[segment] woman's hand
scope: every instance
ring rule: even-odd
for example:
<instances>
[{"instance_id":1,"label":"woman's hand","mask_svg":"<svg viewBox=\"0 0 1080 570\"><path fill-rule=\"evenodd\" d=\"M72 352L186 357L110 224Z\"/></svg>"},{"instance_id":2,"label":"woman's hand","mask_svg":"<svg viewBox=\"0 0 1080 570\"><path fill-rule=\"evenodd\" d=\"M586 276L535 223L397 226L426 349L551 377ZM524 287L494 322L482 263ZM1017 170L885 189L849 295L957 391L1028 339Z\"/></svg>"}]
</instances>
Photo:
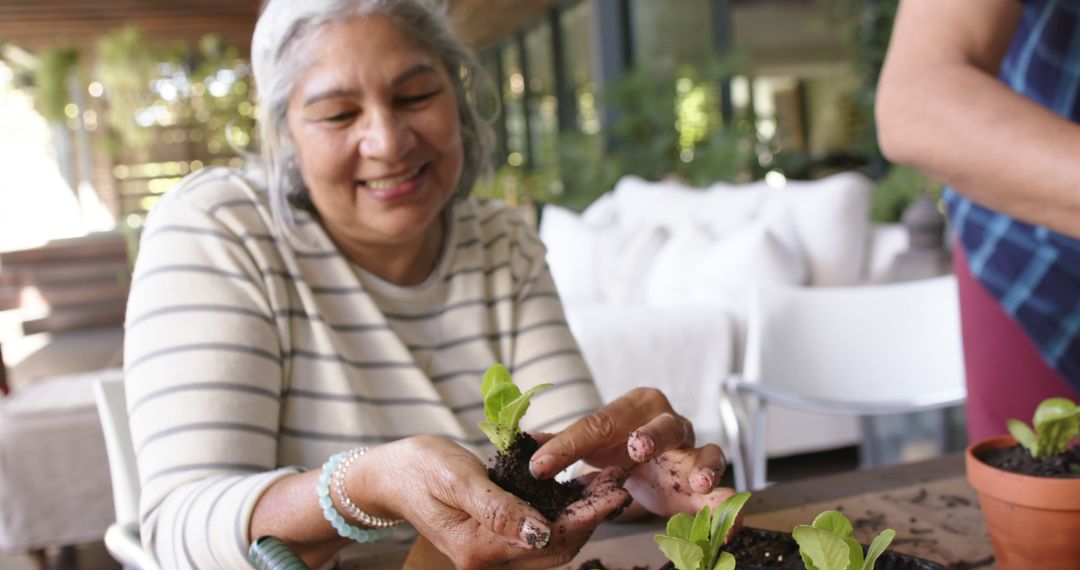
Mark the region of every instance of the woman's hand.
<instances>
[{"instance_id":1,"label":"woman's hand","mask_svg":"<svg viewBox=\"0 0 1080 570\"><path fill-rule=\"evenodd\" d=\"M537 478L551 477L579 459L599 468L616 467L628 469L630 474L625 486L638 504L652 513L666 517L679 512L695 512L705 505L716 506L734 492L729 489L717 488L727 463L719 446L711 444L695 449L693 427L687 419L675 413L667 399L659 390L651 388L637 388L590 415L580 419L565 430L547 440L534 455L530 467Z\"/></svg>"},{"instance_id":2,"label":"woman's hand","mask_svg":"<svg viewBox=\"0 0 1080 570\"><path fill-rule=\"evenodd\" d=\"M618 467L604 470L586 488L586 497L565 511L557 521L550 522L523 501L502 490L489 480L485 466L469 451L445 439L432 436L418 436L373 449L356 463L364 462L366 466L357 469L356 501L376 507L372 514L406 519L445 557L444 562L458 568L484 568L511 561L514 568L546 568L568 563L589 537L597 525L629 501L629 495L621 486L626 472ZM432 554L428 548L424 560L431 560Z\"/></svg>"}]
</instances>

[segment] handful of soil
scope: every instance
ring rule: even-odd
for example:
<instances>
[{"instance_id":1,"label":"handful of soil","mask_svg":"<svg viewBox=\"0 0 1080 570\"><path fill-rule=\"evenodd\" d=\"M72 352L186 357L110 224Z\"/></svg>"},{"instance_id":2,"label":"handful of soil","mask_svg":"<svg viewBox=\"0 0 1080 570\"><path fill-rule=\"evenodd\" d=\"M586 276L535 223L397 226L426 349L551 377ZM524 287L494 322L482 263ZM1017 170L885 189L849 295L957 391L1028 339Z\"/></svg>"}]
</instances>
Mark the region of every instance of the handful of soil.
<instances>
[{"instance_id":1,"label":"handful of soil","mask_svg":"<svg viewBox=\"0 0 1080 570\"><path fill-rule=\"evenodd\" d=\"M529 469L529 460L539 447L538 443L529 435L523 432L518 434L507 452L496 454L494 466L488 469L489 478L501 488L526 501L550 521L554 521L570 504L582 498L584 493L584 487L573 481L562 483L552 479L539 480L532 476Z\"/></svg>"}]
</instances>

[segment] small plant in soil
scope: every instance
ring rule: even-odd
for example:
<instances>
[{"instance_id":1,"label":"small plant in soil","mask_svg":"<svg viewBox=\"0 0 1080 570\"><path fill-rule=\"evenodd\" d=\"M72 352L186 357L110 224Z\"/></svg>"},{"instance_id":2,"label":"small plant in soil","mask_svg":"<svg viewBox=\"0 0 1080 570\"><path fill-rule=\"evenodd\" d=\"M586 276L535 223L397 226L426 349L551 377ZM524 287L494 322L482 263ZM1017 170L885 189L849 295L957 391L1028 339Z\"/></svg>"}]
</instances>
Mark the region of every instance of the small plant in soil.
<instances>
[{"instance_id":1,"label":"small plant in soil","mask_svg":"<svg viewBox=\"0 0 1080 570\"><path fill-rule=\"evenodd\" d=\"M1041 403L1036 409L1033 419L1034 429L1018 419L1008 419L1007 426L1010 433L1030 454L1033 458L1040 459L1067 454L1070 442L1080 434L1080 407L1067 398L1049 398ZM1080 472L1080 463L1070 463L1070 472Z\"/></svg>"},{"instance_id":2,"label":"small plant in soil","mask_svg":"<svg viewBox=\"0 0 1080 570\"><path fill-rule=\"evenodd\" d=\"M539 480L532 476L529 469L529 460L539 447L534 438L520 430L519 424L529 407L531 397L542 390L550 388L552 384L540 384L523 393L513 384L510 372L502 364L495 364L486 371L481 386L486 421L479 422L478 426L495 446L497 452L494 464L488 471L490 479L501 488L526 501L549 520L554 521L565 508L582 497L584 488L574 481L564 483L558 482L553 479Z\"/></svg>"},{"instance_id":3,"label":"small plant in soil","mask_svg":"<svg viewBox=\"0 0 1080 570\"><path fill-rule=\"evenodd\" d=\"M693 517L684 513L677 514L670 518L666 527L666 534L658 534L653 538L661 550L677 570L735 570L736 561L733 555L721 550L740 510L749 498L751 493L742 492L730 497L722 503L711 513L708 507L704 507Z\"/></svg>"},{"instance_id":4,"label":"small plant in soil","mask_svg":"<svg viewBox=\"0 0 1080 570\"><path fill-rule=\"evenodd\" d=\"M985 450L977 457L984 463L1003 470L1038 477L1080 478L1080 445L1069 445L1080 433L1080 407L1067 398L1051 398L1042 402L1035 411L1032 424L1034 429L1020 420L1010 419L1007 423L1007 429L1020 445Z\"/></svg>"},{"instance_id":5,"label":"small plant in soil","mask_svg":"<svg viewBox=\"0 0 1080 570\"><path fill-rule=\"evenodd\" d=\"M865 554L861 544L853 538L853 525L846 516L838 511L825 511L817 516L811 525L797 525L791 534L799 546L799 551L807 570L873 570L878 559L895 537L895 530L885 529L875 537Z\"/></svg>"}]
</instances>

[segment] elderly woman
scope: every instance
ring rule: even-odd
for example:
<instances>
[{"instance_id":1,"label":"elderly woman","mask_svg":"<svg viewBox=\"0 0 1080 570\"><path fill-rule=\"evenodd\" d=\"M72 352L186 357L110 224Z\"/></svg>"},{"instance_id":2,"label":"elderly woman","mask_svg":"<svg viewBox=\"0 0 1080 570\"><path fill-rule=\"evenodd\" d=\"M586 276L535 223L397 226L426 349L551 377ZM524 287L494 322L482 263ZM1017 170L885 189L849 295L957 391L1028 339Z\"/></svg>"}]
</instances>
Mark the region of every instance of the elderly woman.
<instances>
[{"instance_id":1,"label":"elderly woman","mask_svg":"<svg viewBox=\"0 0 1080 570\"><path fill-rule=\"evenodd\" d=\"M415 0L270 0L257 24L251 49L260 105L262 176L214 168L191 177L165 197L147 220L128 308L126 351L127 394L142 486L142 540L166 567L241 568L251 540L269 534L288 542L311 565L323 564L352 542L366 543L385 536L384 528L405 520L420 531L419 559L474 568L509 562L516 568L548 567L569 561L598 524L633 497L636 508L665 515L719 502L731 492L716 487L725 463L717 446L694 447L691 427L656 390L636 390L603 407L567 325L536 235L515 213L500 204L467 198L488 154L489 132L473 106L481 70L451 33L441 13ZM490 482L481 459L493 453L476 423L484 417L479 382L486 367L504 362L522 388L549 382L555 387L536 396L524 426L546 441L530 464L535 477L548 478L584 459L592 497L553 522Z\"/></svg>"}]
</instances>

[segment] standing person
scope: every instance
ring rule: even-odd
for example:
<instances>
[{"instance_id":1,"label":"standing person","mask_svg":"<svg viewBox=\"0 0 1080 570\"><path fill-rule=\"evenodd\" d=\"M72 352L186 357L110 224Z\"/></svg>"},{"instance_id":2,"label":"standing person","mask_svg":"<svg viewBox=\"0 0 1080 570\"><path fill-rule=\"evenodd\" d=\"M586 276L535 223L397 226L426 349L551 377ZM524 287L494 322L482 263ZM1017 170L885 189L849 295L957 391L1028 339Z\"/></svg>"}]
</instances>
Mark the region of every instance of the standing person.
<instances>
[{"instance_id":1,"label":"standing person","mask_svg":"<svg viewBox=\"0 0 1080 570\"><path fill-rule=\"evenodd\" d=\"M443 14L420 0L269 0L252 36L252 62L258 94L263 176L216 168L191 176L161 200L147 220L133 278L126 323L125 384L141 483L141 538L165 568L242 568L252 539L270 534L284 541L313 567L330 561L347 545L380 539L382 526L407 521L423 535L418 545L448 564L468 568L508 565L528 570L568 562L598 524L633 496L636 503L662 516L720 503L732 491L717 488L725 461L715 444L695 449L692 428L658 391L639 389L603 406L568 327L537 236L515 212L499 204L467 197L488 156L489 130L474 107L482 71L450 31ZM535 458L533 473L546 478L579 458L592 467L590 496L553 522L491 483L481 460L493 452L476 423L484 417L479 383L488 365L504 362L523 389L546 381L555 387L536 395L524 428L553 434Z\"/></svg>"},{"instance_id":2,"label":"standing person","mask_svg":"<svg viewBox=\"0 0 1080 570\"><path fill-rule=\"evenodd\" d=\"M891 161L914 165L950 185L944 196L953 230L967 373L969 436L973 441L1004 433L1007 418L1029 419L1038 403L1050 396L1080 397L1080 159L1080 4L1071 0L904 0L900 6L878 90L877 115L881 149Z\"/></svg>"}]
</instances>

